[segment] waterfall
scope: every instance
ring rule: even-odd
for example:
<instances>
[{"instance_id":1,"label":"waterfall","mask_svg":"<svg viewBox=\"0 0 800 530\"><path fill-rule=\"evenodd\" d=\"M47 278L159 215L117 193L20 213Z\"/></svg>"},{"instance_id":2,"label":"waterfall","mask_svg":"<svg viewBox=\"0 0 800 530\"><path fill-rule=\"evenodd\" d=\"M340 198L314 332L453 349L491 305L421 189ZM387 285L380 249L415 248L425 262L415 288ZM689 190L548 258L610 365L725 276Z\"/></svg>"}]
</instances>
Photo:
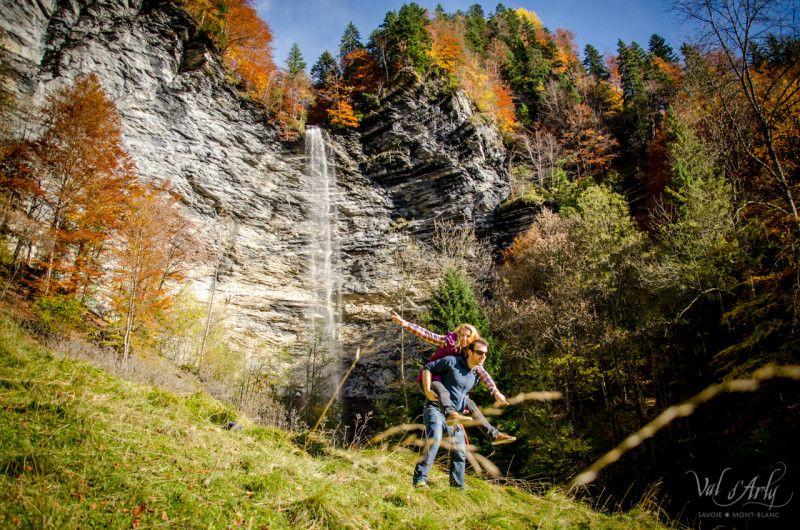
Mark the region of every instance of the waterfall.
<instances>
[{"instance_id":1,"label":"waterfall","mask_svg":"<svg viewBox=\"0 0 800 530\"><path fill-rule=\"evenodd\" d=\"M340 293L339 254L337 232L337 213L335 201L337 194L335 171L333 165L329 165L326 153L324 132L316 127L309 127L306 131L305 147L310 179L310 220L312 224L309 249L310 286L312 298L311 310L312 330L321 335L322 343L328 347L331 353L337 353L337 324L339 323Z\"/></svg>"}]
</instances>

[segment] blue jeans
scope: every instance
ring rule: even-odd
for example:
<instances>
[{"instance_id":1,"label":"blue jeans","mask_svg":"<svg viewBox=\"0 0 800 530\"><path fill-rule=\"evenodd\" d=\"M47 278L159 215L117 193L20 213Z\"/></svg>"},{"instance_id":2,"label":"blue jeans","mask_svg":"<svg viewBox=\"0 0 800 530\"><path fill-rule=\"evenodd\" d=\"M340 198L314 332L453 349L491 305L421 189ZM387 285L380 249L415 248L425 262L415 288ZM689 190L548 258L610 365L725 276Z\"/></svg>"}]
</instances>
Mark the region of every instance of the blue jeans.
<instances>
[{"instance_id":1,"label":"blue jeans","mask_svg":"<svg viewBox=\"0 0 800 530\"><path fill-rule=\"evenodd\" d=\"M461 489L465 487L466 444L463 426L452 427L446 425L444 416L435 403L428 402L424 408L423 417L427 446L415 467L412 480L415 484L423 481L427 481L430 470L440 446L444 432L446 431L453 447L450 451L450 485Z\"/></svg>"}]
</instances>

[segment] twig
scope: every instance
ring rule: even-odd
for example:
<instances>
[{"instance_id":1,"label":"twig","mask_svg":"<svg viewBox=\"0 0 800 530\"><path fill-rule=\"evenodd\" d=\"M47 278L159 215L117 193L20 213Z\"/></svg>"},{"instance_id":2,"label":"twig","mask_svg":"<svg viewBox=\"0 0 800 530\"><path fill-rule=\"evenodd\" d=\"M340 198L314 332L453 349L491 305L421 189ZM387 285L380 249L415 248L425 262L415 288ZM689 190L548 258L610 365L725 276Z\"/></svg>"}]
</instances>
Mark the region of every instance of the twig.
<instances>
[{"instance_id":1,"label":"twig","mask_svg":"<svg viewBox=\"0 0 800 530\"><path fill-rule=\"evenodd\" d=\"M336 390L331 397L316 423L307 436L303 448L303 453L306 450L312 434L316 431L343 385L360 359L361 352L359 347L356 352L355 358L350 367L341 380Z\"/></svg>"}]
</instances>

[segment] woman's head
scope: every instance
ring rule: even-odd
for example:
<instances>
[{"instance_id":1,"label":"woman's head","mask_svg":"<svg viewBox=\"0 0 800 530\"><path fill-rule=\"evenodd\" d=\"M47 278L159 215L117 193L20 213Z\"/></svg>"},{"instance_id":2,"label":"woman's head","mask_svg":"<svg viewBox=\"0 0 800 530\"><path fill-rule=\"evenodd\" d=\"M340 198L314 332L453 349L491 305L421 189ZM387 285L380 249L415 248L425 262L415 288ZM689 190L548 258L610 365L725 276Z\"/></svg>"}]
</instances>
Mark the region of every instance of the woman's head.
<instances>
[{"instance_id":1,"label":"woman's head","mask_svg":"<svg viewBox=\"0 0 800 530\"><path fill-rule=\"evenodd\" d=\"M464 348L477 339L481 338L479 333L477 329L473 326L465 323L458 326L455 331L457 335L458 339L458 347L463 349Z\"/></svg>"}]
</instances>

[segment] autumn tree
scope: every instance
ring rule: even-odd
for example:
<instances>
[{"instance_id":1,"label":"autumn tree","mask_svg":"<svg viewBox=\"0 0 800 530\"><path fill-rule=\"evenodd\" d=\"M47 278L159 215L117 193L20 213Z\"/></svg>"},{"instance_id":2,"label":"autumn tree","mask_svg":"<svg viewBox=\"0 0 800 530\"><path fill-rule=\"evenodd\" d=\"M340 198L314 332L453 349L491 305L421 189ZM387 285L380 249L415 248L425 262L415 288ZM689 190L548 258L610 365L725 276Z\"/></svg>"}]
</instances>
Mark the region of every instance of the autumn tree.
<instances>
[{"instance_id":1,"label":"autumn tree","mask_svg":"<svg viewBox=\"0 0 800 530\"><path fill-rule=\"evenodd\" d=\"M200 28L208 32L222 55L223 63L236 74L245 92L265 101L269 102L272 96L277 68L272 59L272 32L266 23L257 16L253 0L183 0L185 6L198 22Z\"/></svg>"},{"instance_id":2,"label":"autumn tree","mask_svg":"<svg viewBox=\"0 0 800 530\"><path fill-rule=\"evenodd\" d=\"M378 63L375 59L364 47L355 50L341 59L344 80L352 89L351 100L356 104L360 103L364 98L365 95L376 95L385 82L385 79Z\"/></svg>"},{"instance_id":3,"label":"autumn tree","mask_svg":"<svg viewBox=\"0 0 800 530\"><path fill-rule=\"evenodd\" d=\"M349 96L352 90L352 88L345 85L341 79L335 82L328 87L327 96L331 105L328 108L328 118L330 126L334 129L354 128L358 126L359 120L352 105L349 100Z\"/></svg>"},{"instance_id":4,"label":"autumn tree","mask_svg":"<svg viewBox=\"0 0 800 530\"><path fill-rule=\"evenodd\" d=\"M433 19L428 27L428 32L431 38L431 46L428 53L433 63L449 75L455 76L459 68L463 68L465 57L465 45L463 31L458 21L449 19L444 16L438 16Z\"/></svg>"},{"instance_id":5,"label":"autumn tree","mask_svg":"<svg viewBox=\"0 0 800 530\"><path fill-rule=\"evenodd\" d=\"M311 89L311 78L305 71L306 64L296 43L294 43L288 54L286 61L287 67L277 76L276 100L273 107L276 121L283 134L284 139L293 139L306 123L308 109L314 99Z\"/></svg>"},{"instance_id":6,"label":"autumn tree","mask_svg":"<svg viewBox=\"0 0 800 530\"><path fill-rule=\"evenodd\" d=\"M786 160L781 157L776 146L775 129L800 104L798 78L800 70L800 54L794 52L787 60L762 74L750 59L752 51L759 47L768 48L770 39L786 37L797 39L796 3L788 0L674 0L671 5L687 19L700 23L702 27L701 42L719 52L721 60L714 63L717 75L710 79L732 129L746 147L748 133L747 126L734 111L734 97L743 100L750 109L763 149L747 149L747 153L780 192L783 204L774 206L786 209L794 224L796 232L800 224L800 218L795 198L796 192L791 176L786 169ZM737 89L732 95L724 89L732 79Z\"/></svg>"},{"instance_id":7,"label":"autumn tree","mask_svg":"<svg viewBox=\"0 0 800 530\"><path fill-rule=\"evenodd\" d=\"M114 263L110 277L110 303L113 311L119 320L123 362L127 361L131 353L133 337L137 330L153 330L173 303L175 294L174 285L183 279L196 252L196 245L192 237L188 221L178 212L179 197L170 193L167 187L137 186L132 188L126 201L121 224L116 231L115 243L112 248Z\"/></svg>"},{"instance_id":8,"label":"autumn tree","mask_svg":"<svg viewBox=\"0 0 800 530\"><path fill-rule=\"evenodd\" d=\"M41 283L42 291L47 295L54 279L64 288L71 292L90 283L100 273L95 256L116 223L124 189L133 178L131 164L122 146L120 120L115 106L106 95L96 76L91 74L77 79L74 84L57 90L46 98L45 106L41 109L43 132L35 144L31 170L38 175L50 233L43 262L45 270Z\"/></svg>"},{"instance_id":9,"label":"autumn tree","mask_svg":"<svg viewBox=\"0 0 800 530\"><path fill-rule=\"evenodd\" d=\"M339 63L337 64L329 52L324 52L312 69L315 84L316 102L310 113L313 123L326 123L334 129L354 128L358 126L360 114L357 110L359 104L363 103L366 95L375 95L385 81L379 64L360 41L359 32L351 22L346 29L341 41Z\"/></svg>"},{"instance_id":10,"label":"autumn tree","mask_svg":"<svg viewBox=\"0 0 800 530\"><path fill-rule=\"evenodd\" d=\"M588 105L582 103L571 107L563 135L566 150L570 156L570 165L575 168L576 180L594 176L598 177L608 170L611 162L615 155L618 143L605 128L598 117Z\"/></svg>"}]
</instances>

